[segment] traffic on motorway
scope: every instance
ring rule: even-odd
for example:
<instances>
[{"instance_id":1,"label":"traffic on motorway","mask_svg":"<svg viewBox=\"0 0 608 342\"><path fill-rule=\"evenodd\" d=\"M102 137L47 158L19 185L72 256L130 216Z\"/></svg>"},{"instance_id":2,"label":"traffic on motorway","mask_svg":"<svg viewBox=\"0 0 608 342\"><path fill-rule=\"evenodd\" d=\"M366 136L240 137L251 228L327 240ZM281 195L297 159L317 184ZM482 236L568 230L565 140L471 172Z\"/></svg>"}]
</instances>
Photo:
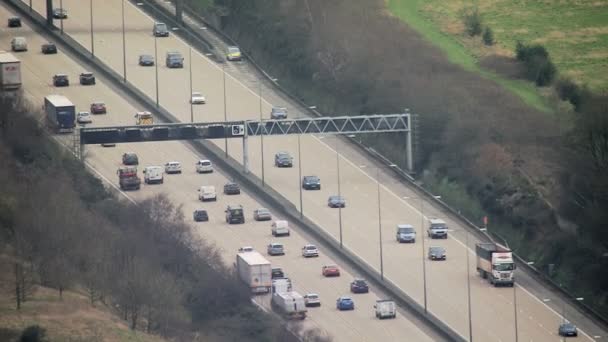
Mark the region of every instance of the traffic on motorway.
<instances>
[{"instance_id":1,"label":"traffic on motorway","mask_svg":"<svg viewBox=\"0 0 608 342\"><path fill-rule=\"evenodd\" d=\"M378 337L388 340L396 336L416 336L418 340L435 340L433 332L430 336L409 320L407 312L397 316L397 308L381 305L384 318L394 318L382 325L375 324L376 300L383 299L372 289L364 298L356 297L358 308L345 319L335 315L337 307L328 303L350 292L350 281L359 278L342 267L342 277L327 279L321 275L322 265L341 263L321 251L316 242L299 234L299 228L271 214L272 208L267 209L246 193L241 191L237 184L224 177L221 170L215 169L211 162L181 143L168 142L148 144L122 144L111 146L91 146L87 151L87 160L97 174L117 188L121 187L121 178L139 178L138 190L124 192L128 197L137 201L159 193L168 193L175 202L183 204L186 211L194 214L198 208L208 211L207 220L193 226L203 237L212 241L220 247L227 262L233 263L240 247L249 252L262 251L267 252L268 245L279 242L284 248L284 255L273 257L269 255L263 256L272 260L272 265L284 269L284 276L292 281L291 290L301 292L307 313L305 324L327 331L338 340L372 339ZM32 53L19 56L20 62L28 66L22 70L23 83L31 100L39 102L55 94L69 100L74 112L98 102L102 97L106 115L93 115L93 126L132 124L133 116L138 110L98 78L94 87L49 87L49 78L59 69L70 75L81 67L59 51L49 60L44 54ZM247 222L243 225L233 225L225 222L228 206L237 208L230 215L238 216L238 207L248 209L240 211ZM46 40L34 34L23 25L31 45ZM270 296L254 296L255 301L265 307L272 308L266 301ZM56 137L69 145L70 136L61 134ZM200 198L205 191L216 198ZM224 189L224 195L217 195L215 188ZM238 231L226 227L239 227ZM275 302L281 297L277 292ZM59 104L55 109L64 110Z\"/></svg>"},{"instance_id":2,"label":"traffic on motorway","mask_svg":"<svg viewBox=\"0 0 608 342\"><path fill-rule=\"evenodd\" d=\"M498 293L490 289L483 279L494 285L513 285L517 274L510 251L503 246L478 244L474 249L473 265L463 265L465 256L468 252L460 242L448 237L460 228L448 218L440 215L426 218L406 200L398 199L383 202L382 210L384 217L381 228L395 244L391 245L389 239L381 240L385 245L385 260L393 260L384 265L386 275L421 303L428 301L429 309L464 336L468 336L466 315L473 310L474 334L488 340L513 338L513 313L511 295L504 292ZM370 246L370 240L377 239L367 227L377 225L378 215L370 204L376 195L375 184L365 173L343 160L344 191L339 194L336 190L336 171L327 168L334 152L322 142L310 137L302 140L306 156L294 160L289 151L296 151L294 139L265 139L265 149L274 149L274 170L267 168L266 180L270 186L282 192L288 200L297 205L299 190L318 190L304 197L304 214L317 222L335 237L339 236L337 216L330 211L334 208L339 209L344 230L345 244L378 269L382 267L377 263L377 242ZM194 112L198 117L211 118L212 112L221 112L222 104L221 80L225 75L209 66L212 62L197 55L192 61L192 72L206 77L215 72L213 79L220 82L199 82L196 88L204 91L194 92L187 87L187 73L169 76L165 73L161 75L162 105L177 113L187 113L190 105L200 102L199 96L212 106L202 106ZM520 311L532 318L519 321L521 338L529 336L535 340L547 340L567 330L562 323L568 323L560 315L551 311L530 294L519 290ZM137 27L148 25L153 40L157 37L154 31L158 25L134 9L129 9L133 24L133 32L128 41L133 43L133 61L142 53L151 53L149 48L143 49L136 45L135 40L144 35ZM242 103L230 102L231 114L238 112L245 118L247 108L257 101L256 95L237 82L231 81L230 98L239 98ZM143 176L145 184L158 182L162 183L167 172L166 163L182 163L171 157L163 161L156 159L149 163ZM212 222L232 216L227 203L223 208L207 209L202 202L192 208L193 218L200 217L202 221ZM194 185L190 191L193 197L200 199L201 193L215 194L215 187L234 192L238 184L226 180ZM71 24L78 18L72 15L64 23L64 28L86 47L86 34L78 33L87 27L85 20ZM99 57L118 71L123 70L117 55L101 43L95 47ZM132 76L132 81L154 98L154 78L147 74L142 76ZM125 170L122 176L120 169L129 165L119 166L118 178L114 169L115 183L122 187L121 178L130 179L139 178L137 170ZM288 116L285 104L267 108L268 117L278 119ZM166 48L167 52L184 50L185 44L168 34L170 42ZM241 152L237 144L217 142L220 148L229 147L232 156L239 161ZM86 70L48 70L54 75L78 75ZM426 244L426 248L421 246L425 260L440 262L426 265L424 261L415 263L420 257L414 246ZM467 282L472 286L473 306L466 308L466 290ZM181 54L167 59L165 72L170 72L169 59L181 60L181 68L189 69ZM77 2L65 0L64 5L72 14L79 13ZM81 117L75 114L75 123L92 124L96 117L87 122L86 114ZM385 198L393 198L394 194L390 189L382 188L377 192ZM468 267L479 273L478 278L468 279L464 275ZM115 8L99 6L106 15L118 15ZM423 289L421 275L426 266L429 285ZM98 40L106 42L119 38L118 34L109 34ZM75 102L80 101L78 91L64 96ZM282 244L276 241L266 241L259 250L268 250L271 244ZM294 165L305 168L303 176L298 177ZM401 260L410 265L408 272L402 272L402 263L394 261ZM88 99L88 104L99 101L99 96ZM186 95L170 96L169 88L176 88L173 93ZM258 205L249 207L250 212L260 209ZM290 256L290 249L283 246L285 255ZM15 51L16 56L32 53ZM261 167L261 154L258 158L256 166ZM228 49L225 57L231 61L237 58L230 58ZM129 67L129 74L135 75L134 69ZM121 124L132 122L120 118ZM504 324L487 320L491 317ZM131 188L140 188L141 181ZM287 168L286 173L280 174L283 167ZM230 205L238 206L243 204L230 202ZM292 180L298 178L297 188ZM138 109L130 109L129 113L135 113ZM494 301L494 306L483 305ZM186 114L179 119L188 120ZM539 330L538 325L549 328ZM325 181L321 190L321 178ZM298 249L309 242L304 241ZM199 156L188 159L199 160ZM148 169L156 165L161 168ZM254 245L245 241L244 245ZM350 297L351 302L358 297ZM422 225L419 216L423 216ZM450 297L450 291L456 293ZM92 105L89 113L93 114ZM110 120L99 120L106 123Z\"/></svg>"}]
</instances>

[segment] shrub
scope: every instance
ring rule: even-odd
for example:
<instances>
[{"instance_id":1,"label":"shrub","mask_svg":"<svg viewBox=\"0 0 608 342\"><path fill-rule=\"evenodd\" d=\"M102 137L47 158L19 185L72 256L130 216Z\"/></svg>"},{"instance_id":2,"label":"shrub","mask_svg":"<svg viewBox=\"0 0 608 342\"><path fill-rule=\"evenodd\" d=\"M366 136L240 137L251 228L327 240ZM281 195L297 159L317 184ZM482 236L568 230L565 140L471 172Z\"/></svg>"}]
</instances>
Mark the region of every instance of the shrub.
<instances>
[{"instance_id":1,"label":"shrub","mask_svg":"<svg viewBox=\"0 0 608 342\"><path fill-rule=\"evenodd\" d=\"M535 82L537 86L544 86L550 84L553 80L557 72L557 70L544 46L538 44L530 45L526 45L518 41L516 45L516 57L519 61L523 62L526 68L526 78Z\"/></svg>"},{"instance_id":2,"label":"shrub","mask_svg":"<svg viewBox=\"0 0 608 342\"><path fill-rule=\"evenodd\" d=\"M590 97L590 90L585 86L581 86L577 84L569 78L560 78L555 85L555 89L560 99L565 101L569 101L574 107L577 112L580 111L582 105L586 98Z\"/></svg>"},{"instance_id":3,"label":"shrub","mask_svg":"<svg viewBox=\"0 0 608 342\"><path fill-rule=\"evenodd\" d=\"M482 39L483 39L484 44L490 46L494 44L495 43L494 38L493 30L489 27L486 27L483 33Z\"/></svg>"},{"instance_id":4,"label":"shrub","mask_svg":"<svg viewBox=\"0 0 608 342\"><path fill-rule=\"evenodd\" d=\"M477 9L473 10L475 11L465 14L464 18L464 22L466 30L469 36L476 36L482 34L482 19Z\"/></svg>"},{"instance_id":5,"label":"shrub","mask_svg":"<svg viewBox=\"0 0 608 342\"><path fill-rule=\"evenodd\" d=\"M46 337L46 330L43 328L37 325L33 325L28 327L22 332L22 333L19 339L19 342L41 342L48 341Z\"/></svg>"}]
</instances>

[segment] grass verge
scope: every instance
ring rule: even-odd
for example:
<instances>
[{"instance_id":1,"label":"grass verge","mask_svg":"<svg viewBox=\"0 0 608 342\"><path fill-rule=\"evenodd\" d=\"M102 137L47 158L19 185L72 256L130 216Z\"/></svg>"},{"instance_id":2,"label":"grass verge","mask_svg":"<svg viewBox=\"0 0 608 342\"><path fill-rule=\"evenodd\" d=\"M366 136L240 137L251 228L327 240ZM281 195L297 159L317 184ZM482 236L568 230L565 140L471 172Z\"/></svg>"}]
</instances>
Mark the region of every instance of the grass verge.
<instances>
[{"instance_id":1,"label":"grass verge","mask_svg":"<svg viewBox=\"0 0 608 342\"><path fill-rule=\"evenodd\" d=\"M546 100L534 85L527 81L507 79L493 72L485 70L478 66L476 57L468 50L466 46L451 36L441 31L439 27L430 18L426 16L422 9L427 2L426 0L387 0L387 4L390 11L396 16L423 35L429 41L440 48L447 56L450 62L457 64L469 71L477 73L488 79L492 80L496 82L518 96L527 104L535 108L544 112L549 112L550 108Z\"/></svg>"}]
</instances>

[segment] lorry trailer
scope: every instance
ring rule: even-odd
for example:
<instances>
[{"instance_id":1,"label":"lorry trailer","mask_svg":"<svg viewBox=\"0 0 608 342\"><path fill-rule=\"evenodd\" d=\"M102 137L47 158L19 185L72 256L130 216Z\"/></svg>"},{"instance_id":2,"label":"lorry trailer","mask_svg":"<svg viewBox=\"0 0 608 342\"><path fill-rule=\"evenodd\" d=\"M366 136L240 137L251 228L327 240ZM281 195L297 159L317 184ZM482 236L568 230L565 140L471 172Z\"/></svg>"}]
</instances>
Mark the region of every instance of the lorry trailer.
<instances>
[{"instance_id":1,"label":"lorry trailer","mask_svg":"<svg viewBox=\"0 0 608 342\"><path fill-rule=\"evenodd\" d=\"M272 283L271 274L272 272L271 263L267 260L259 253L255 251L248 252L237 253L236 266L239 277L251 290L252 293L269 293Z\"/></svg>"},{"instance_id":2,"label":"lorry trailer","mask_svg":"<svg viewBox=\"0 0 608 342\"><path fill-rule=\"evenodd\" d=\"M514 273L515 267L512 252L509 248L496 243L476 243L476 249L477 269L481 277L489 280L489 282L495 286L503 285L512 286L514 285Z\"/></svg>"},{"instance_id":3,"label":"lorry trailer","mask_svg":"<svg viewBox=\"0 0 608 342\"><path fill-rule=\"evenodd\" d=\"M0 51L0 84L1 90L5 91L10 90L16 90L20 88L22 84L21 75L21 64L20 60L15 57L10 53L4 51Z\"/></svg>"},{"instance_id":4,"label":"lorry trailer","mask_svg":"<svg viewBox=\"0 0 608 342\"><path fill-rule=\"evenodd\" d=\"M49 125L54 130L59 133L66 133L73 132L75 125L75 121L76 113L74 104L66 97L61 95L49 95L45 97L44 103L44 107Z\"/></svg>"}]
</instances>

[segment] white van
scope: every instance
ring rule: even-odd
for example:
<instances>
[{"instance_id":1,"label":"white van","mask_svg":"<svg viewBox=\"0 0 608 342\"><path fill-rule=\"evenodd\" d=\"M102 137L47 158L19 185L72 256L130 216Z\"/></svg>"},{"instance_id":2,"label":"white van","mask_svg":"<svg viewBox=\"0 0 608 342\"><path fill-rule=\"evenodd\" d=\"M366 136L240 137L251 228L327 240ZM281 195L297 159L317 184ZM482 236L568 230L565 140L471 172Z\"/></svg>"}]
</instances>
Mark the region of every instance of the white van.
<instances>
[{"instance_id":1,"label":"white van","mask_svg":"<svg viewBox=\"0 0 608 342\"><path fill-rule=\"evenodd\" d=\"M180 173L182 172L181 163L176 161L170 161L165 164L165 173L169 174L176 173Z\"/></svg>"},{"instance_id":2,"label":"white van","mask_svg":"<svg viewBox=\"0 0 608 342\"><path fill-rule=\"evenodd\" d=\"M396 303L390 300L377 300L375 305L374 306L375 310L375 314L378 319L391 318L395 318L396 316Z\"/></svg>"},{"instance_id":3,"label":"white van","mask_svg":"<svg viewBox=\"0 0 608 342\"><path fill-rule=\"evenodd\" d=\"M17 52L23 51L27 51L28 49L27 41L25 37L14 37L11 41L11 45L12 51Z\"/></svg>"},{"instance_id":4,"label":"white van","mask_svg":"<svg viewBox=\"0 0 608 342\"><path fill-rule=\"evenodd\" d=\"M199 195L198 196L200 201L217 201L217 196L216 191L214 186L201 186L201 188L197 191L199 191Z\"/></svg>"},{"instance_id":5,"label":"white van","mask_svg":"<svg viewBox=\"0 0 608 342\"><path fill-rule=\"evenodd\" d=\"M213 172L213 168L212 163L208 160L199 160L196 164L196 171L199 173L209 173Z\"/></svg>"},{"instance_id":6,"label":"white van","mask_svg":"<svg viewBox=\"0 0 608 342\"><path fill-rule=\"evenodd\" d=\"M289 236L290 234L289 226L288 221L284 220L277 220L272 223L272 227L271 231L273 236Z\"/></svg>"},{"instance_id":7,"label":"white van","mask_svg":"<svg viewBox=\"0 0 608 342\"><path fill-rule=\"evenodd\" d=\"M143 170L144 176L144 180L146 184L158 183L162 184L163 182L163 168L160 166L148 166Z\"/></svg>"}]
</instances>

